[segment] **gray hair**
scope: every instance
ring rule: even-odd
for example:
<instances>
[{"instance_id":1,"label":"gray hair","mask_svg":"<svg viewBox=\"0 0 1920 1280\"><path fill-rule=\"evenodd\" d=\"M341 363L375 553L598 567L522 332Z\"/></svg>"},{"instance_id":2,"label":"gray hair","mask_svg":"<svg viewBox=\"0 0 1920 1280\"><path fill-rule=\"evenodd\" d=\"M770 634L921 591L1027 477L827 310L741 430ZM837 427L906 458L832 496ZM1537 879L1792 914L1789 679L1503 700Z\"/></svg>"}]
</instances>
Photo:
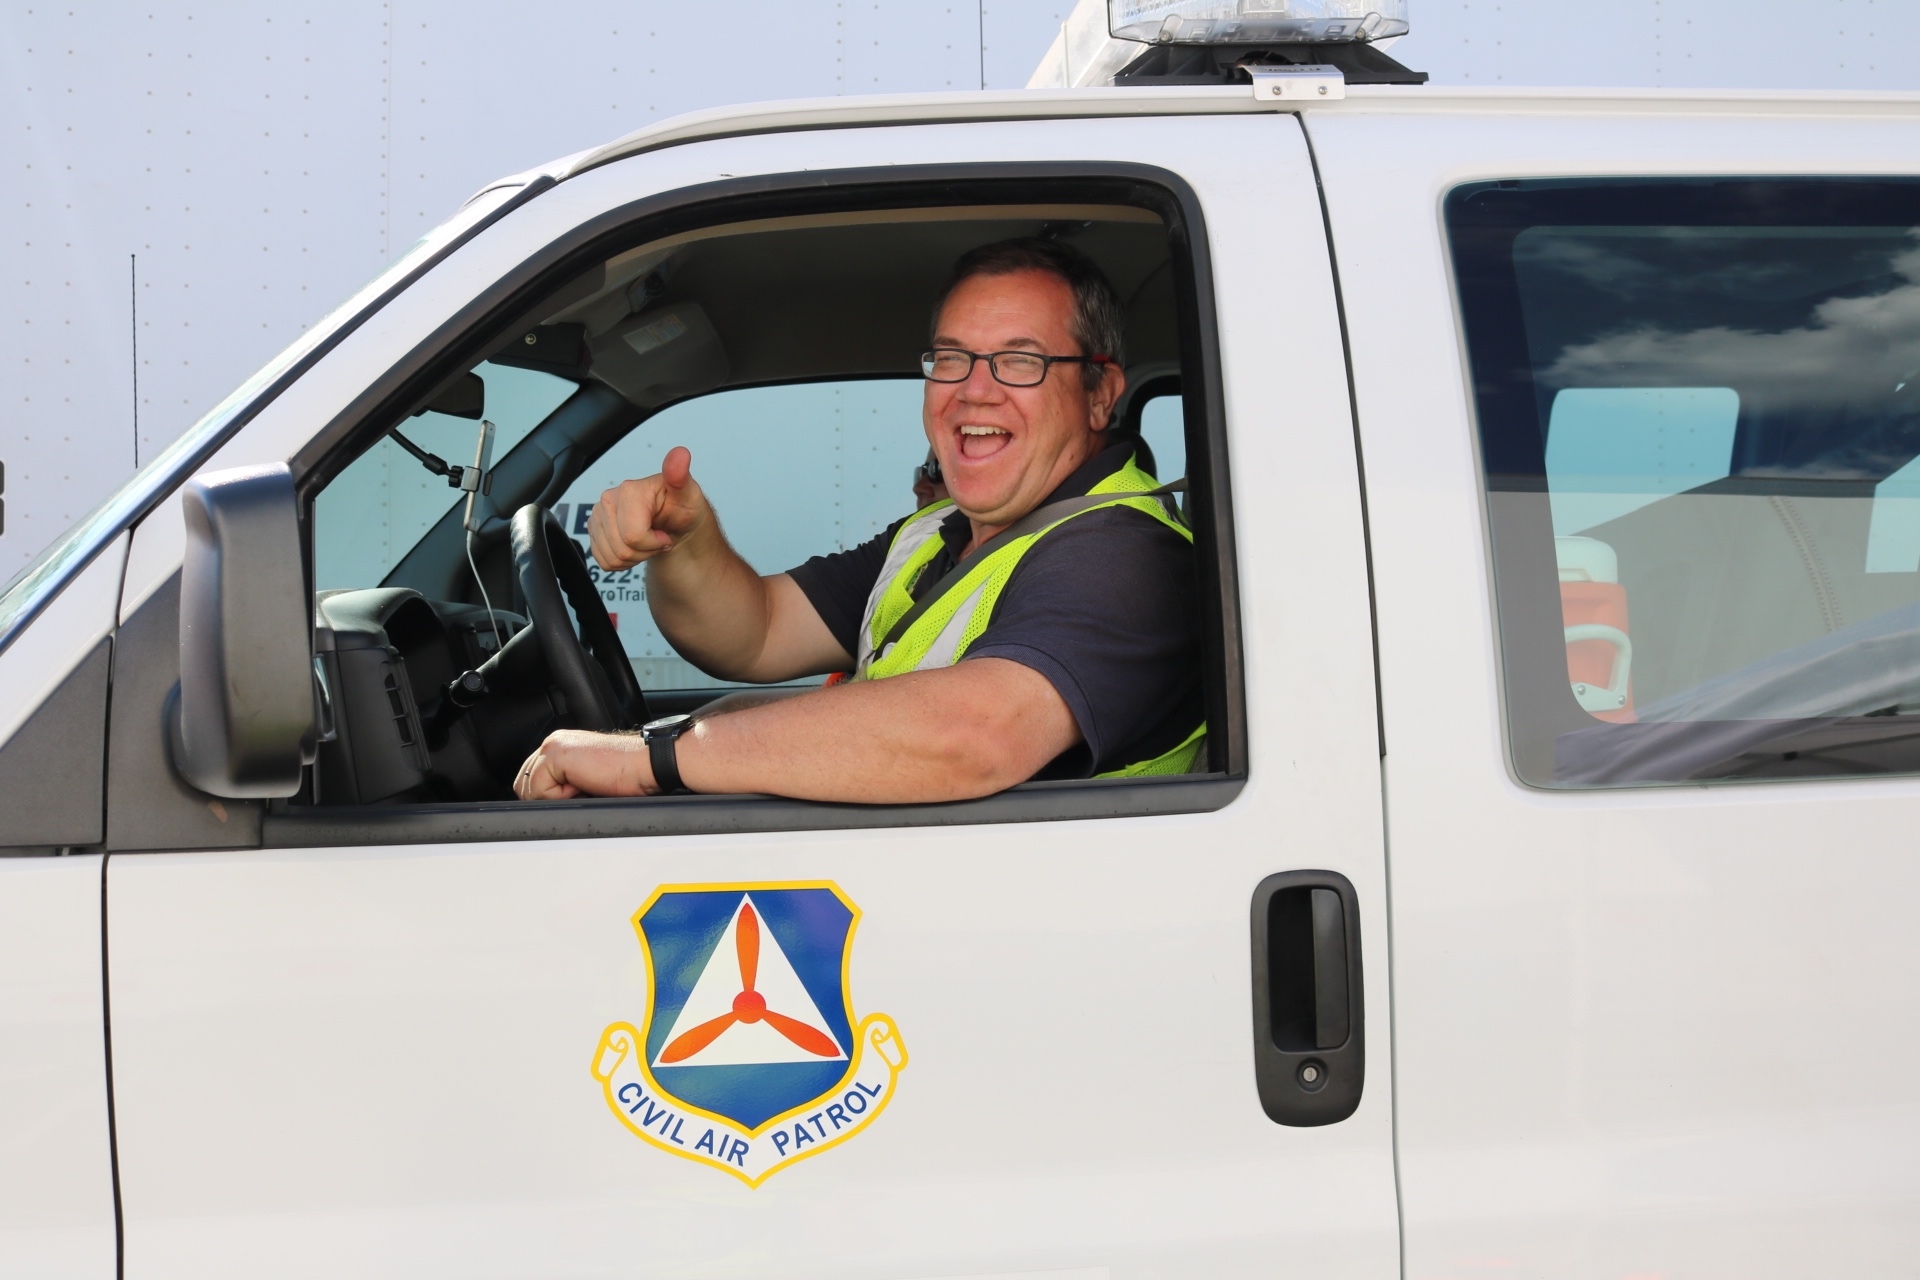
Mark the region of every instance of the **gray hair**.
<instances>
[{"instance_id":1,"label":"gray hair","mask_svg":"<svg viewBox=\"0 0 1920 1280\"><path fill-rule=\"evenodd\" d=\"M958 260L935 305L931 324L937 327L941 311L954 290L971 278L1037 271L1055 276L1070 286L1075 306L1069 329L1084 356L1105 356L1124 366L1123 309L1115 291L1101 269L1082 252L1060 241L1038 237L1024 237L987 244L969 251ZM1097 363L1080 366L1083 385L1089 392L1099 386L1105 368Z\"/></svg>"}]
</instances>

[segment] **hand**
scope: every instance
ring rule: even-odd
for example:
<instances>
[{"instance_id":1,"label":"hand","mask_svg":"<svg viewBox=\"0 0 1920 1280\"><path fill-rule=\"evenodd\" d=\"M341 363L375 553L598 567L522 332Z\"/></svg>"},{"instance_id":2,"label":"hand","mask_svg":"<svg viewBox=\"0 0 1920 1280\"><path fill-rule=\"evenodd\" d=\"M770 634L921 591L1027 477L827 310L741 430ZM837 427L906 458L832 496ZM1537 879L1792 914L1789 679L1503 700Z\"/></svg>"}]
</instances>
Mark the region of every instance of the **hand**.
<instances>
[{"instance_id":1,"label":"hand","mask_svg":"<svg viewBox=\"0 0 1920 1280\"><path fill-rule=\"evenodd\" d=\"M561 730L552 732L524 764L514 780L514 792L520 800L570 799L580 795L613 796L658 794L647 748L639 734L607 734L576 730Z\"/></svg>"},{"instance_id":2,"label":"hand","mask_svg":"<svg viewBox=\"0 0 1920 1280\"><path fill-rule=\"evenodd\" d=\"M665 455L661 473L638 480L629 480L605 492L594 506L589 522L591 551L603 571L628 569L672 549L706 522L711 511L698 484L691 477L691 454L687 448L676 446Z\"/></svg>"}]
</instances>

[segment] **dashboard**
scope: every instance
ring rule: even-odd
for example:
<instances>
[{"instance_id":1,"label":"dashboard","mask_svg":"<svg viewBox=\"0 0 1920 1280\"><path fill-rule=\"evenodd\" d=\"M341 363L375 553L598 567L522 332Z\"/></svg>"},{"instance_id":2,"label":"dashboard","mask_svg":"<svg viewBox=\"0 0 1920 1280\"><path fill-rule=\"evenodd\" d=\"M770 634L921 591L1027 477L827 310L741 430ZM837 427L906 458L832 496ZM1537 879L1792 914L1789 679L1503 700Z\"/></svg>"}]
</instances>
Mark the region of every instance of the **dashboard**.
<instances>
[{"instance_id":1,"label":"dashboard","mask_svg":"<svg viewBox=\"0 0 1920 1280\"><path fill-rule=\"evenodd\" d=\"M325 805L512 798L511 781L520 764L567 712L562 697L549 683L535 635L524 616L495 610L501 644L485 607L429 600L410 588L376 588L321 593L317 600L315 658L323 700L321 740L311 778L311 803Z\"/></svg>"}]
</instances>

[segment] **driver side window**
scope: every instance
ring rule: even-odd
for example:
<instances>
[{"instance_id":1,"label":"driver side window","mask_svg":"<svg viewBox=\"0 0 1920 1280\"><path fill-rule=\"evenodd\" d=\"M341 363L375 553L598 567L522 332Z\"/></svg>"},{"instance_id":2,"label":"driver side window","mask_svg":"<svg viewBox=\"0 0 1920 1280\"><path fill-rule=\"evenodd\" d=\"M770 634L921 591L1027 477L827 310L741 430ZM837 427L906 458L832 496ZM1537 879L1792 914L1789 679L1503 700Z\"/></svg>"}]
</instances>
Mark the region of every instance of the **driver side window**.
<instances>
[{"instance_id":1,"label":"driver side window","mask_svg":"<svg viewBox=\"0 0 1920 1280\"><path fill-rule=\"evenodd\" d=\"M861 544L915 509L912 472L927 451L921 424L922 387L918 379L870 379L724 390L679 403L643 421L586 468L554 506L555 515L585 551L590 511L606 488L659 471L666 451L679 444L691 449L696 477L719 516L731 545L762 574L779 573L812 556ZM645 598L644 570L640 567L608 574L589 566L642 687L653 691L726 686L677 655L655 626Z\"/></svg>"},{"instance_id":2,"label":"driver side window","mask_svg":"<svg viewBox=\"0 0 1920 1280\"><path fill-rule=\"evenodd\" d=\"M770 222L746 219L664 236L641 224L592 257L555 260L546 299L492 330L464 335L437 360L397 378L386 407L356 427L301 480L310 503L316 661L324 731L306 789L289 810L364 812L350 820L385 832L387 805L508 802L528 757L554 729L627 730L658 716L704 708L738 687L708 674L668 644L653 621L644 568L604 572L587 557L589 516L607 489L658 473L670 448L690 448L694 473L733 547L762 575L866 544L938 492L927 459L919 360L933 306L958 255L986 244L1053 236L1095 264L1123 300L1125 376L1145 393L1120 427L1157 453L1161 478L1186 473L1189 449L1220 428L1207 408L1212 376L1184 345L1178 276L1191 269L1175 225L1183 215L1165 193L1142 188L1135 203L1085 204L1066 180L1036 189L1038 202L870 209L823 196L818 210ZM673 822L822 825L841 817L746 797ZM1202 451L1190 511L1194 563L1205 577L1230 573L1214 539L1210 474ZM1221 648L1176 710L1201 723L1200 706L1239 697L1231 652ZM623 816L588 808L566 822L648 825L678 803L668 796ZM487 821L552 834L554 818L506 808ZM489 467L470 476L485 421L496 427ZM1105 814L1109 803L1092 793L1044 803ZM1179 808L1201 794L1159 789L1152 803ZM1221 645L1226 633L1202 618L1203 643ZM830 656L780 670L823 671Z\"/></svg>"}]
</instances>

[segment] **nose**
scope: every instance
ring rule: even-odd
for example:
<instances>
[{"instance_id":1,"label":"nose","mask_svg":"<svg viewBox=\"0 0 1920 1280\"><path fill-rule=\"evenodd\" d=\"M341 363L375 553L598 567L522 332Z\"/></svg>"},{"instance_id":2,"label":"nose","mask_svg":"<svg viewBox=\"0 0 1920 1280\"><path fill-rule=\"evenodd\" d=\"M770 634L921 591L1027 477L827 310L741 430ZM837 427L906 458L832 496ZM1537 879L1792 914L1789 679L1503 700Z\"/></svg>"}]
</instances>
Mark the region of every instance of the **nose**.
<instances>
[{"instance_id":1,"label":"nose","mask_svg":"<svg viewBox=\"0 0 1920 1280\"><path fill-rule=\"evenodd\" d=\"M989 360L982 358L975 361L968 378L959 388L958 396L970 402L981 402L1000 398L1004 392L1002 385L993 377Z\"/></svg>"}]
</instances>

